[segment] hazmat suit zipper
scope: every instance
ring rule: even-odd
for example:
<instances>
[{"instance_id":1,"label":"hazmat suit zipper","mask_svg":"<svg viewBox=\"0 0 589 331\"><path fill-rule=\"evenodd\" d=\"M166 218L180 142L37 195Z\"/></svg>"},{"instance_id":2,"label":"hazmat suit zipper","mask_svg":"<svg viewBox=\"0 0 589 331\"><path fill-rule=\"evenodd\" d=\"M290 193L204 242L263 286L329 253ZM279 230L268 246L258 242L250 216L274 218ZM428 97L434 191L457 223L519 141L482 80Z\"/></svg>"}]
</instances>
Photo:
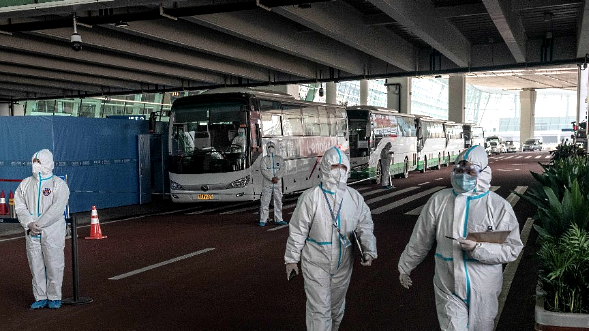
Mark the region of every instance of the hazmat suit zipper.
<instances>
[{"instance_id":1,"label":"hazmat suit zipper","mask_svg":"<svg viewBox=\"0 0 589 331\"><path fill-rule=\"evenodd\" d=\"M332 217L333 223L334 228L337 224L337 230L338 238L342 235L340 230L341 220L340 214L341 208L343 204L343 197L342 199L339 206L338 210L337 215L334 215L333 210L329 201L326 194L326 191L321 187L324 197L329 209L330 213ZM339 238L341 240L338 240L339 244L338 261L337 268L339 269L341 261L342 253L342 242L341 238ZM334 197L334 204L336 203L335 196ZM328 191L327 191L327 192L332 193ZM333 229L332 232L333 234Z\"/></svg>"},{"instance_id":2,"label":"hazmat suit zipper","mask_svg":"<svg viewBox=\"0 0 589 331\"><path fill-rule=\"evenodd\" d=\"M38 176L39 180L38 187L37 207L37 217L40 217L41 215L40 209L41 193L42 182L50 179L53 178L53 175L47 178L43 178L42 179L41 174L39 171Z\"/></svg>"}]
</instances>

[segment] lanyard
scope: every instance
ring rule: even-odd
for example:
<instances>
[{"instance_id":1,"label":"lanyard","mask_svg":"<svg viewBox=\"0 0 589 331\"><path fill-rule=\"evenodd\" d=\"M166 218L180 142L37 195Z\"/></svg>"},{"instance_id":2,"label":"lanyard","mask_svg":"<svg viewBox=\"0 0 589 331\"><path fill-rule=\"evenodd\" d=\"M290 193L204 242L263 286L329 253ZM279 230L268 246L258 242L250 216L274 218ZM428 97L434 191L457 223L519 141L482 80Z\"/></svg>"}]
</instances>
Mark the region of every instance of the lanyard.
<instances>
[{"instance_id":1,"label":"lanyard","mask_svg":"<svg viewBox=\"0 0 589 331\"><path fill-rule=\"evenodd\" d=\"M341 235L342 235L337 224L337 220L339 217L342 205L343 205L343 197L340 203L337 215L334 215L333 210L327 197L326 193L323 190L322 192L328 206L333 221L333 225L337 230L341 237Z\"/></svg>"}]
</instances>

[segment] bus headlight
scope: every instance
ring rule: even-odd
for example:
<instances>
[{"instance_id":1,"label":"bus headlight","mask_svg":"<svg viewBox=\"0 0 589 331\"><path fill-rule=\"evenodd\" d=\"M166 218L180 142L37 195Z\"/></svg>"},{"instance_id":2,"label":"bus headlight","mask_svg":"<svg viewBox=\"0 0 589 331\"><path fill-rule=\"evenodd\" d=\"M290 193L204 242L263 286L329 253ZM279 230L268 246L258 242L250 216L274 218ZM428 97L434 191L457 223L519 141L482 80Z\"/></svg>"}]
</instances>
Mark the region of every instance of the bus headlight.
<instances>
[{"instance_id":1,"label":"bus headlight","mask_svg":"<svg viewBox=\"0 0 589 331\"><path fill-rule=\"evenodd\" d=\"M171 180L170 183L170 189L175 190L185 190L180 184L176 182Z\"/></svg>"},{"instance_id":2,"label":"bus headlight","mask_svg":"<svg viewBox=\"0 0 589 331\"><path fill-rule=\"evenodd\" d=\"M241 188L246 186L249 182L250 181L250 177L248 174L248 176L238 179L230 183L227 187L227 189L237 188Z\"/></svg>"}]
</instances>

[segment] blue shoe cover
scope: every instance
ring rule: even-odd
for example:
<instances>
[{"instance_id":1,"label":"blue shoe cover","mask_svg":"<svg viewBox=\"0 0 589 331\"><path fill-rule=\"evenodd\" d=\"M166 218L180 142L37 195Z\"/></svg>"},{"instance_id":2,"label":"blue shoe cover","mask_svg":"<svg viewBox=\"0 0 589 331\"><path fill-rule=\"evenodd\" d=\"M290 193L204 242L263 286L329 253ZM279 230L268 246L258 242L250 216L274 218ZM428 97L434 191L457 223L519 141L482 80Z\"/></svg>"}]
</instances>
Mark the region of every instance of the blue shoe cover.
<instances>
[{"instance_id":1,"label":"blue shoe cover","mask_svg":"<svg viewBox=\"0 0 589 331\"><path fill-rule=\"evenodd\" d=\"M264 222L259 222L258 225L262 227L263 227L267 224Z\"/></svg>"},{"instance_id":2,"label":"blue shoe cover","mask_svg":"<svg viewBox=\"0 0 589 331\"><path fill-rule=\"evenodd\" d=\"M32 305L31 303L30 309L35 310L35 309L39 309L47 307L48 303L48 300L44 299L46 300L41 300L35 301Z\"/></svg>"},{"instance_id":3,"label":"blue shoe cover","mask_svg":"<svg viewBox=\"0 0 589 331\"><path fill-rule=\"evenodd\" d=\"M279 221L274 223L277 225L284 225L288 224L284 221Z\"/></svg>"},{"instance_id":4,"label":"blue shoe cover","mask_svg":"<svg viewBox=\"0 0 589 331\"><path fill-rule=\"evenodd\" d=\"M49 300L48 304L48 308L53 309L57 309L61 307L61 300Z\"/></svg>"}]
</instances>

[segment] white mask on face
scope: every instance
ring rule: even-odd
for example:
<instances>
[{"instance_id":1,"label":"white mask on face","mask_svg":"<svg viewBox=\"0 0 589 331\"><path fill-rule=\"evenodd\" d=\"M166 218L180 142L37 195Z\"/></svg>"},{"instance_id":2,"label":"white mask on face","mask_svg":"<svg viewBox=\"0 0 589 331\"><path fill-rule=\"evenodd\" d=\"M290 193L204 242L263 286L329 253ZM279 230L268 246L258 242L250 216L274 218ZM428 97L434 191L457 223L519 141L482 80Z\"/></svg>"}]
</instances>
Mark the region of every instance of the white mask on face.
<instances>
[{"instance_id":1,"label":"white mask on face","mask_svg":"<svg viewBox=\"0 0 589 331\"><path fill-rule=\"evenodd\" d=\"M273 154L274 152L274 147L268 147L268 153Z\"/></svg>"},{"instance_id":2,"label":"white mask on face","mask_svg":"<svg viewBox=\"0 0 589 331\"><path fill-rule=\"evenodd\" d=\"M34 177L37 178L40 172L41 173L43 170L41 164L34 162L32 165L32 172Z\"/></svg>"}]
</instances>

